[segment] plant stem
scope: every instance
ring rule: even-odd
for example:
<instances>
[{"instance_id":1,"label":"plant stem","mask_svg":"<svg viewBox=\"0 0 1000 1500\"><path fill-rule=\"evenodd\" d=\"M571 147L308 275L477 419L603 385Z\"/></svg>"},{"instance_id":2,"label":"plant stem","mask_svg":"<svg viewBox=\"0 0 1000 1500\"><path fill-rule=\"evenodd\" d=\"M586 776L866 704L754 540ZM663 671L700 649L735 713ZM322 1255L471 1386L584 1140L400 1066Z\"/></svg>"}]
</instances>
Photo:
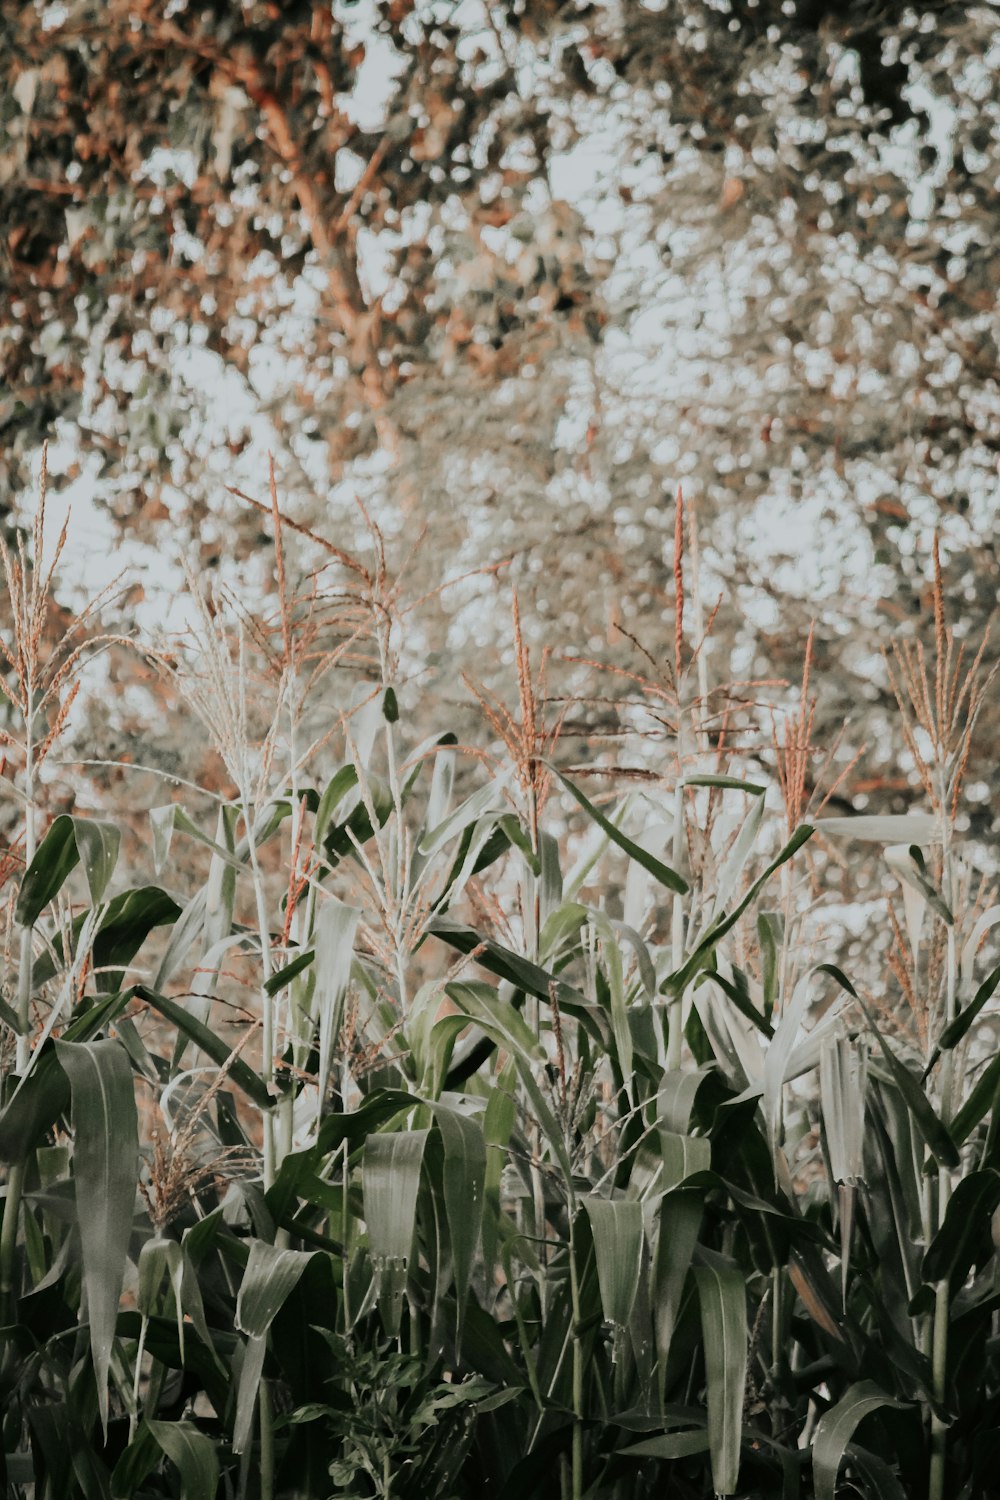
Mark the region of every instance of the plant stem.
<instances>
[{"instance_id":1,"label":"plant stem","mask_svg":"<svg viewBox=\"0 0 1000 1500\"><path fill-rule=\"evenodd\" d=\"M258 1398L260 1438L260 1500L273 1500L275 1475L274 1468L274 1440L270 1396L266 1380L261 1379Z\"/></svg>"},{"instance_id":2,"label":"plant stem","mask_svg":"<svg viewBox=\"0 0 1000 1500\"><path fill-rule=\"evenodd\" d=\"M576 1247L573 1223L573 1207L571 1203L570 1210L569 1258L571 1299L573 1323L572 1346L572 1382L574 1418L571 1443L571 1500L582 1500L583 1490L583 1430L582 1426L584 1374L582 1345L580 1336L581 1312L579 1283L576 1262Z\"/></svg>"}]
</instances>

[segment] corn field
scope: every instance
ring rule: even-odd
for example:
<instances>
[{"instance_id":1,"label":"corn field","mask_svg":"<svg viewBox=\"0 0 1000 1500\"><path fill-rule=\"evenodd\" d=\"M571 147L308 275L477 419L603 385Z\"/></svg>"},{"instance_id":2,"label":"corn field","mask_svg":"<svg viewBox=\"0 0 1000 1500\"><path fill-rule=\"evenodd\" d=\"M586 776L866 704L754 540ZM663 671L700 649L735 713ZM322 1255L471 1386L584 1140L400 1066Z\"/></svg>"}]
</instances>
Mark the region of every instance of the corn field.
<instances>
[{"instance_id":1,"label":"corn field","mask_svg":"<svg viewBox=\"0 0 1000 1500\"><path fill-rule=\"evenodd\" d=\"M58 546L45 541L44 487L32 536L5 554L3 790L18 812L0 867L7 899L0 1125L3 1481L8 1497L144 1497L644 1500L644 1496L973 1500L996 1493L1000 1452L1000 1062L991 1043L999 906L961 832L963 768L990 680L949 628L937 571L935 652L902 644L886 656L915 770L911 813L830 817L823 809L844 770L834 747L813 745L809 670L749 777L746 734L759 688L711 682L679 561L674 660L644 665L624 686L661 729L658 740L581 752L512 609L518 700L508 706L470 682L483 721L480 743L462 746L448 726L416 743L407 709L421 689L400 675L399 639L407 608L374 524L370 557L351 557L317 537L324 568L296 585L271 474L277 604L270 618L191 586L192 632L178 653L101 632L102 602L54 628ZM212 738L228 791L166 784L161 806L47 814L45 789L85 672L108 650L136 651ZM821 869L873 861L889 894L872 916L874 961L852 978L822 927Z\"/></svg>"}]
</instances>

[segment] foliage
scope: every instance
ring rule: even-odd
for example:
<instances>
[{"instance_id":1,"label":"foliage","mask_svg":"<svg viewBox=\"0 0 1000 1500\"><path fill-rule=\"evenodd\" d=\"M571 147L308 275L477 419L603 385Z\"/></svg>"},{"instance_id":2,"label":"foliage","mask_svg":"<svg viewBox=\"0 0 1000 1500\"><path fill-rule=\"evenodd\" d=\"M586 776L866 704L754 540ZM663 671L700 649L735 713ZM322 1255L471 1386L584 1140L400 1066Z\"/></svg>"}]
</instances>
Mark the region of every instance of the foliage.
<instances>
[{"instance_id":1,"label":"foliage","mask_svg":"<svg viewBox=\"0 0 1000 1500\"><path fill-rule=\"evenodd\" d=\"M849 714L855 743L876 747L867 777L846 791L885 812L905 808L911 770L868 647L876 621L914 629L926 615L920 560L932 529L941 530L951 592L976 637L996 600L997 244L997 6L982 1L881 6L865 0L660 0L655 4L304 0L291 4L159 0L145 4L29 1L0 16L0 50L11 85L0 108L1 471L16 494L42 437L70 423L86 435L79 463L97 462L100 494L122 521L168 551L182 519L207 568L256 553L261 535L245 507L219 513L220 478L252 490L262 445L275 445L291 513L323 531L329 509L340 537L357 530L353 492L413 547L418 590L438 584L437 559L448 552L464 568L512 559L540 630L554 622L585 651L607 643L620 666L631 630L658 659L670 643L670 494L680 476L700 509L705 577L726 586L715 637L756 656L746 675L791 676L821 598L815 647L826 690L819 709L824 737ZM415 666L435 670L446 693L455 656L495 629L487 582L448 594ZM996 836L984 791L965 808L979 835ZM789 536L824 534L804 570ZM990 764L973 764L969 787L989 785ZM751 641L742 616L750 609L767 633Z\"/></svg>"},{"instance_id":2,"label":"foliage","mask_svg":"<svg viewBox=\"0 0 1000 1500\"><path fill-rule=\"evenodd\" d=\"M301 689L317 681L309 612L291 585L278 524L279 618L253 621L201 596L197 650L161 661L214 734L230 782L211 830L174 803L151 810L147 855L168 885L131 884L112 818L55 817L37 843L36 698L51 572L41 570L44 515L21 575L35 601L33 633L5 645L13 701L26 711L8 746L30 836L20 882L9 858L9 930L20 937L15 1003L5 1002L0 1154L7 1167L0 1246L4 1483L10 1496L516 1496L689 1496L980 1495L992 1485L1000 1396L996 1341L997 1063L988 1044L999 972L984 961L1000 913L954 832L970 733L992 680L959 659L935 574L936 657L898 656L930 811L885 818L827 818L812 786L809 696L778 746L771 788L730 754L740 706L714 731L680 621L676 637L678 733L655 775L592 794L565 768L557 726L514 615L519 705L482 699L497 738L464 799L454 790L459 748L446 728L415 744L394 675L398 597L378 570L346 557L344 587L364 574L374 678L362 694L337 653L321 678L325 733L305 738ZM859 991L835 963L821 927L823 851L875 839L898 886L889 980ZM207 878L193 890L173 890L178 833L209 844Z\"/></svg>"}]
</instances>

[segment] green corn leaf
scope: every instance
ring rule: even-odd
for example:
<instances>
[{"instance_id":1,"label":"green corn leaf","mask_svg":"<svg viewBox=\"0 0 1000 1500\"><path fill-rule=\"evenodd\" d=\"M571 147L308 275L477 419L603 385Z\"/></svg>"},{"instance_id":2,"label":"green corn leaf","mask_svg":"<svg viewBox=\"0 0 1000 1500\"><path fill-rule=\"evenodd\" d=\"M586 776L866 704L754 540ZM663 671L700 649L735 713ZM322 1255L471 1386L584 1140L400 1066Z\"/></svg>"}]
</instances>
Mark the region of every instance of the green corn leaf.
<instances>
[{"instance_id":1,"label":"green corn leaf","mask_svg":"<svg viewBox=\"0 0 1000 1500\"><path fill-rule=\"evenodd\" d=\"M712 970L705 976L706 982L710 980L721 988L739 1012L758 1030L770 1040L774 1035L774 1027L757 1008L751 999L745 975L734 967L732 980L728 979L716 970Z\"/></svg>"},{"instance_id":2,"label":"green corn leaf","mask_svg":"<svg viewBox=\"0 0 1000 1500\"><path fill-rule=\"evenodd\" d=\"M274 972L264 985L265 992L272 997L288 986L292 981L313 964L315 957L315 950L311 948L300 953L291 961L280 969Z\"/></svg>"},{"instance_id":3,"label":"green corn leaf","mask_svg":"<svg viewBox=\"0 0 1000 1500\"><path fill-rule=\"evenodd\" d=\"M618 1450L616 1456L640 1458L650 1457L671 1460L709 1451L710 1441L707 1428L659 1434Z\"/></svg>"},{"instance_id":4,"label":"green corn leaf","mask_svg":"<svg viewBox=\"0 0 1000 1500\"><path fill-rule=\"evenodd\" d=\"M0 1162L19 1161L44 1135L67 1109L70 1102L69 1084L55 1050L55 1044L50 1041L34 1056L31 1070L0 1112Z\"/></svg>"},{"instance_id":5,"label":"green corn leaf","mask_svg":"<svg viewBox=\"0 0 1000 1500\"><path fill-rule=\"evenodd\" d=\"M733 1495L738 1490L743 1406L745 1393L748 1347L745 1276L743 1270L714 1254L709 1262L705 1251L706 1262L695 1266L694 1274L698 1290L706 1372L708 1427L713 1485L717 1495Z\"/></svg>"},{"instance_id":6,"label":"green corn leaf","mask_svg":"<svg viewBox=\"0 0 1000 1500\"><path fill-rule=\"evenodd\" d=\"M234 1452L244 1452L249 1441L266 1350L268 1328L300 1279L314 1253L281 1249L260 1239L253 1239L240 1287L236 1309L235 1327L247 1335L238 1380L233 1446Z\"/></svg>"},{"instance_id":7,"label":"green corn leaf","mask_svg":"<svg viewBox=\"0 0 1000 1500\"><path fill-rule=\"evenodd\" d=\"M473 1262L479 1243L483 1216L487 1152L483 1129L479 1121L442 1102L431 1105L444 1148L443 1186L456 1295L459 1341Z\"/></svg>"},{"instance_id":8,"label":"green corn leaf","mask_svg":"<svg viewBox=\"0 0 1000 1500\"><path fill-rule=\"evenodd\" d=\"M513 1062L509 1060L494 1080L487 1099L483 1122L484 1143L487 1149L483 1192L485 1209L482 1227L482 1244L487 1284L492 1284L496 1260L501 1218L501 1201L500 1186L507 1150L515 1124L516 1110L514 1091L516 1080L516 1070Z\"/></svg>"},{"instance_id":9,"label":"green corn leaf","mask_svg":"<svg viewBox=\"0 0 1000 1500\"><path fill-rule=\"evenodd\" d=\"M817 1425L812 1448L814 1482L817 1500L836 1500L837 1478L847 1448L859 1424L867 1414L882 1407L901 1409L907 1404L887 1395L872 1381L866 1380L853 1384L840 1400L821 1417Z\"/></svg>"},{"instance_id":10,"label":"green corn leaf","mask_svg":"<svg viewBox=\"0 0 1000 1500\"><path fill-rule=\"evenodd\" d=\"M662 885L676 894L685 894L689 888L687 882L676 872L664 864L627 836L590 801L582 791L570 782L557 768L549 765L559 781L586 812L591 819L612 842L649 873Z\"/></svg>"},{"instance_id":11,"label":"green corn leaf","mask_svg":"<svg viewBox=\"0 0 1000 1500\"><path fill-rule=\"evenodd\" d=\"M245 1344L239 1347L236 1398L236 1406L233 1430L233 1453L243 1454L249 1445L267 1346L267 1335L251 1335Z\"/></svg>"},{"instance_id":12,"label":"green corn leaf","mask_svg":"<svg viewBox=\"0 0 1000 1500\"><path fill-rule=\"evenodd\" d=\"M691 1265L705 1206L705 1194L702 1190L685 1188L662 1195L655 1212L656 1233L652 1267L653 1285L653 1316L660 1400L664 1398L667 1375L667 1360L685 1285Z\"/></svg>"},{"instance_id":13,"label":"green corn leaf","mask_svg":"<svg viewBox=\"0 0 1000 1500\"><path fill-rule=\"evenodd\" d=\"M711 923L689 957L677 972L669 976L660 988L682 994L694 976L705 964L707 956L736 924L742 915L755 900L760 891L773 874L797 853L813 834L813 827L803 824L796 830L777 856L730 913Z\"/></svg>"},{"instance_id":14,"label":"green corn leaf","mask_svg":"<svg viewBox=\"0 0 1000 1500\"><path fill-rule=\"evenodd\" d=\"M591 1225L604 1318L618 1329L627 1327L638 1290L644 1237L642 1205L638 1200L589 1197L583 1201Z\"/></svg>"},{"instance_id":15,"label":"green corn leaf","mask_svg":"<svg viewBox=\"0 0 1000 1500\"><path fill-rule=\"evenodd\" d=\"M958 1183L949 1201L943 1222L923 1257L922 1276L929 1283L947 1281L953 1294L962 1286L972 1266L980 1256L987 1258L994 1252L990 1232L992 1216L1000 1203L1000 1173L992 1168L972 1173Z\"/></svg>"},{"instance_id":16,"label":"green corn leaf","mask_svg":"<svg viewBox=\"0 0 1000 1500\"><path fill-rule=\"evenodd\" d=\"M219 1464L214 1443L191 1422L152 1421L147 1419L145 1425L154 1440L180 1474L182 1500L215 1500L219 1481Z\"/></svg>"},{"instance_id":17,"label":"green corn leaf","mask_svg":"<svg viewBox=\"0 0 1000 1500\"><path fill-rule=\"evenodd\" d=\"M506 805L504 795L505 778L501 777L474 792L436 826L423 835L417 850L425 858L434 854L458 833L490 813L503 811Z\"/></svg>"},{"instance_id":18,"label":"green corn leaf","mask_svg":"<svg viewBox=\"0 0 1000 1500\"><path fill-rule=\"evenodd\" d=\"M151 931L156 927L174 923L181 914L181 907L159 887L145 886L121 893L108 902L93 942L92 953L96 987L103 993L110 993L120 988L124 969L132 960ZM35 990L52 979L58 971L58 954L67 966L76 952L82 929L91 916L89 910L76 915L70 924L68 948L59 935L54 944L39 955L33 968L33 986Z\"/></svg>"},{"instance_id":19,"label":"green corn leaf","mask_svg":"<svg viewBox=\"0 0 1000 1500\"><path fill-rule=\"evenodd\" d=\"M690 1176L710 1169L712 1150L711 1143L706 1137L697 1137L660 1129L660 1138L663 1178L662 1187L665 1194L679 1186Z\"/></svg>"},{"instance_id":20,"label":"green corn leaf","mask_svg":"<svg viewBox=\"0 0 1000 1500\"><path fill-rule=\"evenodd\" d=\"M228 1076L260 1108L270 1108L275 1102L261 1078L240 1058L232 1059L232 1049L227 1042L189 1013L181 1004L143 985L137 985L134 992L174 1025L220 1067L228 1064Z\"/></svg>"},{"instance_id":21,"label":"green corn leaf","mask_svg":"<svg viewBox=\"0 0 1000 1500\"><path fill-rule=\"evenodd\" d=\"M322 795L316 815L314 831L314 839L317 847L323 844L333 813L345 796L357 786L358 782L357 770L353 764L342 766L328 784Z\"/></svg>"},{"instance_id":22,"label":"green corn leaf","mask_svg":"<svg viewBox=\"0 0 1000 1500\"><path fill-rule=\"evenodd\" d=\"M44 909L55 896L78 863L80 857L74 833L74 818L63 813L55 819L47 831L23 877L15 910L15 919L23 926L33 926Z\"/></svg>"},{"instance_id":23,"label":"green corn leaf","mask_svg":"<svg viewBox=\"0 0 1000 1500\"><path fill-rule=\"evenodd\" d=\"M869 1007L859 999L867 1020L877 1039L893 1079L902 1095L925 1142L940 1163L948 1168L958 1168L961 1158L952 1137L935 1112L920 1082L908 1068L897 1058L877 1027Z\"/></svg>"},{"instance_id":24,"label":"green corn leaf","mask_svg":"<svg viewBox=\"0 0 1000 1500\"><path fill-rule=\"evenodd\" d=\"M470 1016L491 1040L506 1051L513 1060L538 1122L567 1181L572 1181L572 1167L566 1147L564 1135L535 1077L535 1063L545 1060L545 1055L537 1039L517 1012L501 1003L498 996L488 986L471 982L456 982L445 987L447 994L465 1014Z\"/></svg>"},{"instance_id":25,"label":"green corn leaf","mask_svg":"<svg viewBox=\"0 0 1000 1500\"><path fill-rule=\"evenodd\" d=\"M183 1255L180 1243L171 1239L156 1237L145 1242L140 1253L138 1263L138 1283L136 1305L141 1316L147 1318L155 1313L161 1285L164 1275L168 1277L173 1293L181 1360L184 1356L184 1313L182 1295L184 1272Z\"/></svg>"},{"instance_id":26,"label":"green corn leaf","mask_svg":"<svg viewBox=\"0 0 1000 1500\"><path fill-rule=\"evenodd\" d=\"M92 903L96 905L102 900L118 859L121 837L120 829L112 822L86 818L73 818L74 835L79 858L82 863Z\"/></svg>"},{"instance_id":27,"label":"green corn leaf","mask_svg":"<svg viewBox=\"0 0 1000 1500\"><path fill-rule=\"evenodd\" d=\"M893 845L903 844L914 845L934 842L939 835L937 821L931 813L912 813L879 815L859 814L848 816L826 817L816 820L816 832L822 835Z\"/></svg>"},{"instance_id":28,"label":"green corn leaf","mask_svg":"<svg viewBox=\"0 0 1000 1500\"><path fill-rule=\"evenodd\" d=\"M355 938L361 915L360 910L332 898L322 904L317 917L315 932L315 962L316 980L314 998L319 1030L319 1057L317 1083L320 1100L325 1099L335 1043L342 1029L344 1001L349 983Z\"/></svg>"},{"instance_id":29,"label":"green corn leaf","mask_svg":"<svg viewBox=\"0 0 1000 1500\"><path fill-rule=\"evenodd\" d=\"M703 787L738 790L758 798L763 798L767 790L766 786L742 780L732 776L708 774L696 774L684 778L681 784L686 787Z\"/></svg>"},{"instance_id":30,"label":"green corn leaf","mask_svg":"<svg viewBox=\"0 0 1000 1500\"><path fill-rule=\"evenodd\" d=\"M973 999L944 1030L939 1038L938 1047L942 1050L949 1050L955 1048L967 1033L970 1027L984 1007L992 997L1000 982L1000 966L997 966L979 988Z\"/></svg>"},{"instance_id":31,"label":"green corn leaf","mask_svg":"<svg viewBox=\"0 0 1000 1500\"><path fill-rule=\"evenodd\" d=\"M683 1134L688 1132L693 1108L698 1091L709 1075L710 1067L702 1067L695 1070L673 1070L664 1073L657 1096L657 1109L660 1129Z\"/></svg>"},{"instance_id":32,"label":"green corn leaf","mask_svg":"<svg viewBox=\"0 0 1000 1500\"><path fill-rule=\"evenodd\" d=\"M404 1292L416 1227L416 1208L421 1168L428 1129L370 1135L365 1144L362 1173L365 1219L368 1233L369 1249L376 1277L380 1311L386 1331L393 1337L398 1334Z\"/></svg>"},{"instance_id":33,"label":"green corn leaf","mask_svg":"<svg viewBox=\"0 0 1000 1500\"><path fill-rule=\"evenodd\" d=\"M951 1122L950 1133L957 1146L961 1146L990 1109L1000 1107L1000 1054L992 1059L980 1076L966 1100Z\"/></svg>"},{"instance_id":34,"label":"green corn leaf","mask_svg":"<svg viewBox=\"0 0 1000 1500\"><path fill-rule=\"evenodd\" d=\"M259 1239L253 1239L238 1295L236 1311L236 1328L250 1337L263 1337L278 1312L306 1269L314 1253L278 1248Z\"/></svg>"},{"instance_id":35,"label":"green corn leaf","mask_svg":"<svg viewBox=\"0 0 1000 1500\"><path fill-rule=\"evenodd\" d=\"M74 868L82 860L92 902L96 904L101 901L116 864L120 845L120 831L115 824L97 819L77 818L63 813L52 822L23 878L15 914L18 922L25 926L33 926L43 910L59 891Z\"/></svg>"},{"instance_id":36,"label":"green corn leaf","mask_svg":"<svg viewBox=\"0 0 1000 1500\"><path fill-rule=\"evenodd\" d=\"M108 1375L135 1204L138 1149L138 1125L132 1075L127 1055L118 1042L109 1040L86 1043L56 1042L57 1057L70 1084L74 1141L74 1176L92 1357L97 1382L99 1411L106 1435L108 1418Z\"/></svg>"}]
</instances>

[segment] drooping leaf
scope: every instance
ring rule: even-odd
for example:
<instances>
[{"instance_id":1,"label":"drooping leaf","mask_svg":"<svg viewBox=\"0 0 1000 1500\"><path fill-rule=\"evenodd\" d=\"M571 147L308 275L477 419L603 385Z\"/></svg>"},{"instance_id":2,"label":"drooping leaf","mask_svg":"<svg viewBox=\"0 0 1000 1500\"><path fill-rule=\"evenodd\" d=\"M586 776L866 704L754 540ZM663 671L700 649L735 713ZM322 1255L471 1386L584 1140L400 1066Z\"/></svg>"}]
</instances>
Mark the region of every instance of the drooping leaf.
<instances>
[{"instance_id":1,"label":"drooping leaf","mask_svg":"<svg viewBox=\"0 0 1000 1500\"><path fill-rule=\"evenodd\" d=\"M694 1267L700 1305L706 1375L708 1422L713 1486L718 1496L737 1493L739 1481L741 1434L748 1352L745 1275L739 1267L715 1255Z\"/></svg>"},{"instance_id":2,"label":"drooping leaf","mask_svg":"<svg viewBox=\"0 0 1000 1500\"><path fill-rule=\"evenodd\" d=\"M154 1440L179 1473L183 1500L215 1500L219 1479L219 1465L215 1445L209 1437L189 1421L170 1422L146 1419L146 1427Z\"/></svg>"},{"instance_id":3,"label":"drooping leaf","mask_svg":"<svg viewBox=\"0 0 1000 1500\"><path fill-rule=\"evenodd\" d=\"M108 1418L108 1375L135 1203L138 1148L138 1121L131 1070L126 1052L117 1041L106 1040L87 1043L56 1042L58 1060L70 1084L74 1153L74 1176L92 1357L97 1384L99 1412L106 1433Z\"/></svg>"},{"instance_id":4,"label":"drooping leaf","mask_svg":"<svg viewBox=\"0 0 1000 1500\"><path fill-rule=\"evenodd\" d=\"M435 1120L442 1139L444 1152L443 1185L456 1296L459 1340L474 1257L478 1248L483 1217L487 1153L483 1129L479 1121L439 1100L432 1106Z\"/></svg>"},{"instance_id":5,"label":"drooping leaf","mask_svg":"<svg viewBox=\"0 0 1000 1500\"><path fill-rule=\"evenodd\" d=\"M987 1257L992 1254L991 1225L992 1217L1000 1203L1000 1172L991 1169L971 1173L957 1184L949 1200L943 1221L925 1253L922 1266L922 1276L926 1282L933 1283L947 1280L953 1294L963 1284L979 1252Z\"/></svg>"},{"instance_id":6,"label":"drooping leaf","mask_svg":"<svg viewBox=\"0 0 1000 1500\"><path fill-rule=\"evenodd\" d=\"M620 1329L627 1327L638 1290L643 1248L643 1216L641 1202L633 1199L612 1199L590 1196L583 1200L591 1225L604 1318Z\"/></svg>"},{"instance_id":7,"label":"drooping leaf","mask_svg":"<svg viewBox=\"0 0 1000 1500\"><path fill-rule=\"evenodd\" d=\"M841 1399L821 1417L817 1424L812 1447L813 1471L817 1500L836 1500L837 1479L846 1449L862 1419L871 1412L882 1407L900 1409L906 1404L891 1397L881 1390L874 1381L866 1380L851 1385Z\"/></svg>"},{"instance_id":8,"label":"drooping leaf","mask_svg":"<svg viewBox=\"0 0 1000 1500\"><path fill-rule=\"evenodd\" d=\"M402 1302L416 1228L416 1208L421 1168L428 1129L369 1135L365 1144L362 1176L365 1218L371 1256L377 1282L380 1311L386 1331L393 1337L398 1333Z\"/></svg>"},{"instance_id":9,"label":"drooping leaf","mask_svg":"<svg viewBox=\"0 0 1000 1500\"><path fill-rule=\"evenodd\" d=\"M588 799L585 794L556 768L549 766L559 781L587 813L596 826L618 847L656 879L661 885L677 894L685 894L689 888L687 883L681 876L627 836Z\"/></svg>"}]
</instances>

